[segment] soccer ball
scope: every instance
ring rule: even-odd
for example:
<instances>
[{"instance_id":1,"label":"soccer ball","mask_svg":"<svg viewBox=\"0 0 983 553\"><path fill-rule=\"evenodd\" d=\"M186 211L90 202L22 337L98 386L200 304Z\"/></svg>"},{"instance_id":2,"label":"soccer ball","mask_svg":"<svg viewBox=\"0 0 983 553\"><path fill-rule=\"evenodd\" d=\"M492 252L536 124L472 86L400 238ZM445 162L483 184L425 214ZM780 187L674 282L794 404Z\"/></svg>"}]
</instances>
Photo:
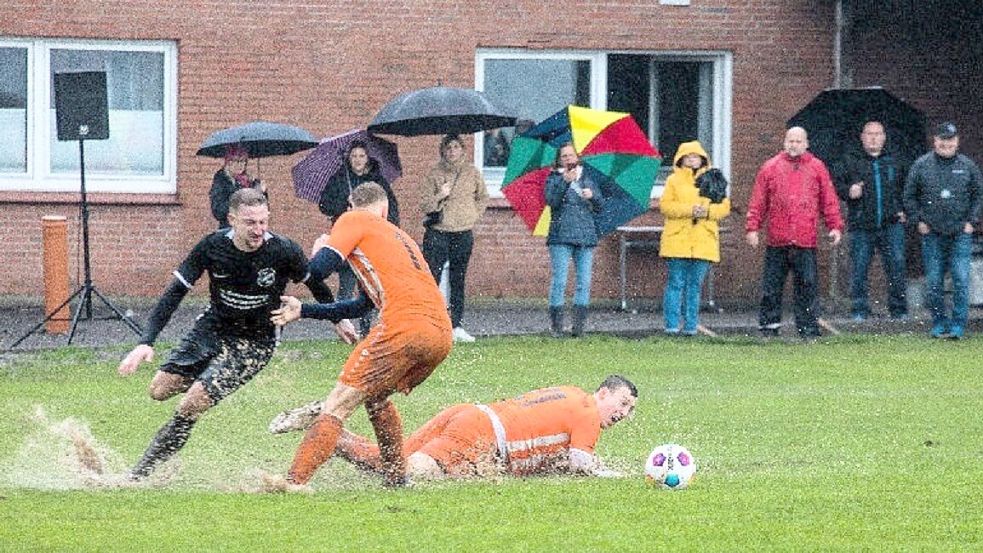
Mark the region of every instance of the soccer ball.
<instances>
[{"instance_id":1,"label":"soccer ball","mask_svg":"<svg viewBox=\"0 0 983 553\"><path fill-rule=\"evenodd\" d=\"M661 445L655 448L648 457L645 464L645 473L647 481L658 485L662 488L676 490L685 488L694 476L696 469L695 459L686 448L677 444L670 443Z\"/></svg>"}]
</instances>

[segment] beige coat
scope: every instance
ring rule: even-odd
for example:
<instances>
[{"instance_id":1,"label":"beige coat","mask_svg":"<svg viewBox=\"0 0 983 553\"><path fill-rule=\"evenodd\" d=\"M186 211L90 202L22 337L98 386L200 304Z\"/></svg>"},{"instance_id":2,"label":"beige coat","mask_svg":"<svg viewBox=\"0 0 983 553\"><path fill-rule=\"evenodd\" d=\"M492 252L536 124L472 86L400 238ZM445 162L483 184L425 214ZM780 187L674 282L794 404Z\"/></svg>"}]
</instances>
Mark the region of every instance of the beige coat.
<instances>
[{"instance_id":1,"label":"beige coat","mask_svg":"<svg viewBox=\"0 0 983 553\"><path fill-rule=\"evenodd\" d=\"M442 160L430 173L421 187L421 209L424 214L440 210L443 214L441 222L432 228L446 232L458 232L470 230L486 210L489 198L485 183L479 170L466 160L454 165ZM438 203L439 192L444 182L452 183L450 195Z\"/></svg>"}]
</instances>

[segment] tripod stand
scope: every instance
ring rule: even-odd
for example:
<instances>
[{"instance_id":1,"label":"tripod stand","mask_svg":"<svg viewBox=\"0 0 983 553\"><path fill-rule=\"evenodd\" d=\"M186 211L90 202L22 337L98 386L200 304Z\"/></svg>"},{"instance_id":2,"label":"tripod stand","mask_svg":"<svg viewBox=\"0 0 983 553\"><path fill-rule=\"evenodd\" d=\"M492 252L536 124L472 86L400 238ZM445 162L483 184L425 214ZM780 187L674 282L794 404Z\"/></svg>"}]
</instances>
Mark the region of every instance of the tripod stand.
<instances>
[{"instance_id":1,"label":"tripod stand","mask_svg":"<svg viewBox=\"0 0 983 553\"><path fill-rule=\"evenodd\" d=\"M122 321L135 333L139 336L142 332L141 328L128 316L102 295L92 282L91 272L88 224L89 214L86 191L84 146L85 136L89 133L88 125L79 125L78 136L80 160L81 224L83 243L83 259L84 281L65 301L55 308L39 323L9 346L9 349L13 349L39 329L74 299L78 296L79 300L72 317L69 335L67 343L71 344L73 340L80 320L92 320L92 296L94 295L106 306L115 313L116 317L111 317ZM84 309L85 315L81 317Z\"/></svg>"}]
</instances>

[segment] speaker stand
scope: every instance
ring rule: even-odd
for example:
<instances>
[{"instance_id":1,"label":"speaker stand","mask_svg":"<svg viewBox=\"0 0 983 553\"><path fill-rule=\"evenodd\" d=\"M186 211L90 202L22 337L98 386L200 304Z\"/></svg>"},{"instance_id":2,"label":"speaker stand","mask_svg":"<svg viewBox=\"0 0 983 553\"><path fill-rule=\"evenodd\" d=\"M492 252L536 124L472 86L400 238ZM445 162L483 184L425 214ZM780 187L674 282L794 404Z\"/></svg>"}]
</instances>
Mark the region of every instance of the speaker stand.
<instances>
[{"instance_id":1,"label":"speaker stand","mask_svg":"<svg viewBox=\"0 0 983 553\"><path fill-rule=\"evenodd\" d=\"M81 184L80 188L81 196L80 206L81 212L81 225L83 240L83 257L84 283L77 289L61 304L30 330L11 344L8 349L13 349L38 330L74 299L79 298L72 320L67 344L72 344L80 320L93 320L92 309L92 296L94 295L117 316L109 318L119 320L126 324L129 329L139 336L143 333L141 328L128 316L105 297L99 291L92 282L91 271L88 222L89 214L85 182L84 136L88 134L88 125L80 125L79 130L80 176ZM85 315L81 317L84 309Z\"/></svg>"}]
</instances>

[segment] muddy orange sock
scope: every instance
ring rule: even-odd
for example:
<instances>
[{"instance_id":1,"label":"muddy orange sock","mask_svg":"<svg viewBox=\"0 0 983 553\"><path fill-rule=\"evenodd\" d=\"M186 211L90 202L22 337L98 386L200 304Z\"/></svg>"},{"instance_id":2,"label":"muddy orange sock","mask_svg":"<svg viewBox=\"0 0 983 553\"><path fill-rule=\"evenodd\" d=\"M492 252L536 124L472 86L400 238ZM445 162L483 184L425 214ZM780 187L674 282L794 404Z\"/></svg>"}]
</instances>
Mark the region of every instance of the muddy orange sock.
<instances>
[{"instance_id":1,"label":"muddy orange sock","mask_svg":"<svg viewBox=\"0 0 983 553\"><path fill-rule=\"evenodd\" d=\"M368 439L362 436L357 435L349 431L342 429L335 451L336 455L350 462L362 470L377 472L381 471L380 453L378 447Z\"/></svg>"},{"instance_id":2,"label":"muddy orange sock","mask_svg":"<svg viewBox=\"0 0 983 553\"><path fill-rule=\"evenodd\" d=\"M288 474L288 480L297 484L306 484L320 466L330 458L335 449L342 426L342 421L332 415L323 414L318 417L313 425L307 432L297 450L292 464Z\"/></svg>"},{"instance_id":3,"label":"muddy orange sock","mask_svg":"<svg viewBox=\"0 0 983 553\"><path fill-rule=\"evenodd\" d=\"M382 469L386 479L386 483L390 485L402 485L405 481L405 460L402 449L402 426L401 419L395 406L389 400L369 410L369 419L375 432L379 446Z\"/></svg>"}]
</instances>

